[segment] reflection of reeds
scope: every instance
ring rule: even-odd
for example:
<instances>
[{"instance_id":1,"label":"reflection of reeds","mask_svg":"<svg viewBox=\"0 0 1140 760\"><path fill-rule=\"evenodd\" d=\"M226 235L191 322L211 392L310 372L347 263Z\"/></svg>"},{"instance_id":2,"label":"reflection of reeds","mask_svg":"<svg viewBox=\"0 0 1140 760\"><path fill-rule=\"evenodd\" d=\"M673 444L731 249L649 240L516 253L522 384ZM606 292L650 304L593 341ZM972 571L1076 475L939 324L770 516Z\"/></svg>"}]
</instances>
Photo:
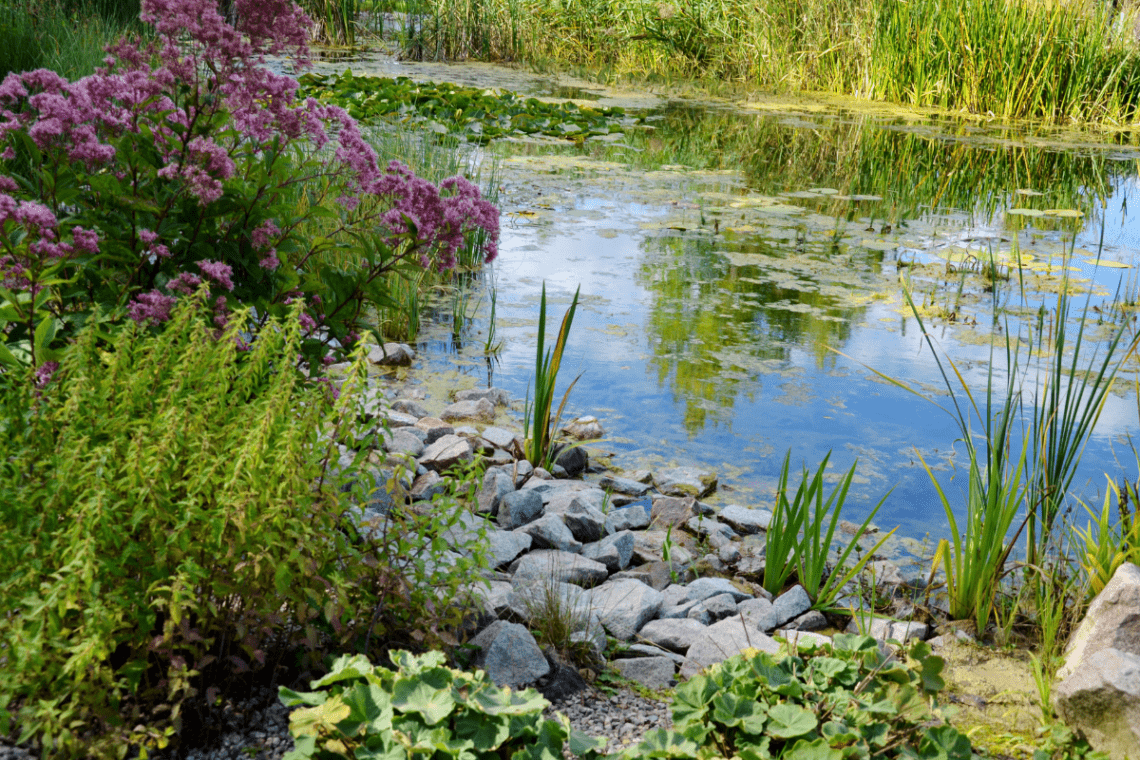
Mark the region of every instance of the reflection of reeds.
<instances>
[{"instance_id":1,"label":"reflection of reeds","mask_svg":"<svg viewBox=\"0 0 1140 760\"><path fill-rule=\"evenodd\" d=\"M1114 13L1109 4L1075 0L1041 4L1032 0L910 0L691 0L667 2L656 0L418 0L409 3L409 19L420 20L415 34L409 36L408 51L422 57L516 59L592 67L598 76L698 77L707 82L733 81L772 88L819 90L1009 117L1039 117L1052 121L1085 120L1131 121L1140 102L1139 60L1131 51L1131 19Z\"/></svg>"}]
</instances>

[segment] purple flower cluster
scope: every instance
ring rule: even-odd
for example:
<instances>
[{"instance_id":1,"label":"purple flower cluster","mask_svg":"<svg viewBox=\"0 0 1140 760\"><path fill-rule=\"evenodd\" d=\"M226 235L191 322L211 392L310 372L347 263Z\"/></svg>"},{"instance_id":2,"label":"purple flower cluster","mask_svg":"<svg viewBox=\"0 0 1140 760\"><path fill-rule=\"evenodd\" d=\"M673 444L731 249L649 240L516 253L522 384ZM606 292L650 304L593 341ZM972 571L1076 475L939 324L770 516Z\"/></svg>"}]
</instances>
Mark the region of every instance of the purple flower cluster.
<instances>
[{"instance_id":1,"label":"purple flower cluster","mask_svg":"<svg viewBox=\"0 0 1140 760\"><path fill-rule=\"evenodd\" d=\"M34 292L61 279L48 273L67 266L63 279L78 283L72 297L91 299L97 285L105 289L94 299L113 307L125 304L127 317L154 326L167 321L177 297L209 285L219 326L228 319L227 298L257 303L259 313L284 304L307 266L320 266L313 244L297 238L305 225L280 206L262 208L262 201L279 202L311 177L330 187L340 218L324 240L353 240L367 230L392 251L379 265L355 275L367 283L405 257L443 270L455 265L457 253L478 233L486 262L497 256L499 213L468 180L458 176L435 186L397 161L382 167L354 120L340 107L296 99L297 81L268 70L263 56L288 52L304 62L310 19L290 0L233 0L234 25L220 14L217 0L143 0L141 18L157 32L149 42L123 41L109 47L104 68L73 83L46 69L9 75L0 84L0 167L13 157L21 135L27 135L45 158L39 170L52 178L70 174L71 186L85 188L85 204L22 191L23 185L0 173L0 279L11 289ZM358 335L366 288L358 287L341 303L326 304L302 318L310 335ZM300 168L264 168L265 155L294 155L286 149L297 140L319 150L328 144L335 161L300 158ZM100 190L110 183L89 181L97 175L117 181L121 190ZM131 203L117 204L113 191L132 195ZM340 320L336 331L324 330L330 319ZM319 298L309 292L308 303L320 306ZM197 208L197 221L185 221Z\"/></svg>"}]
</instances>

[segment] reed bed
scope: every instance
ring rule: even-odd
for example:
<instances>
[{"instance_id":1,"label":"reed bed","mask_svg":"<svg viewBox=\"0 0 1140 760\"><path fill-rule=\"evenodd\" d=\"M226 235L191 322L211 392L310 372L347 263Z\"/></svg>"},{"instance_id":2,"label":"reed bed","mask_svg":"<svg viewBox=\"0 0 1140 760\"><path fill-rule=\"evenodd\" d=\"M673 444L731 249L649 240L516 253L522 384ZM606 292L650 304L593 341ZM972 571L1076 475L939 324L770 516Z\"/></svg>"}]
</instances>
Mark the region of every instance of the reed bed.
<instances>
[{"instance_id":1,"label":"reed bed","mask_svg":"<svg viewBox=\"0 0 1140 760\"><path fill-rule=\"evenodd\" d=\"M9 73L44 68L52 69L65 78L74 79L93 73L105 56L104 47L127 33L142 34L144 28L138 20L139 0L0 0L0 80Z\"/></svg>"},{"instance_id":2,"label":"reed bed","mask_svg":"<svg viewBox=\"0 0 1140 760\"><path fill-rule=\"evenodd\" d=\"M588 67L598 78L697 79L706 85L726 83L780 90L817 90L1004 117L1043 119L1052 122L1133 123L1140 105L1140 66L1135 41L1136 16L1098 0L1009 0L997 3L979 0L727 0L405 0L411 24L405 51L416 58L523 61L541 66Z\"/></svg>"}]
</instances>

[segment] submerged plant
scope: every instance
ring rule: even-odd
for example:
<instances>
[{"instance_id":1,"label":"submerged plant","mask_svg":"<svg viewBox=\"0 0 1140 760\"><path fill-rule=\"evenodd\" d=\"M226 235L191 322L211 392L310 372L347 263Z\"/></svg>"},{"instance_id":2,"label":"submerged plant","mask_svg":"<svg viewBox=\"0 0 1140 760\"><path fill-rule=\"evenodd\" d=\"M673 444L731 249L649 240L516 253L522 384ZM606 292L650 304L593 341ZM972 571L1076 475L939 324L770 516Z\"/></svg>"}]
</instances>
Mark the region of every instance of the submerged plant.
<instances>
[{"instance_id":1,"label":"submerged plant","mask_svg":"<svg viewBox=\"0 0 1140 760\"><path fill-rule=\"evenodd\" d=\"M538 326L533 403L529 392L525 403L524 428L528 434L525 445L526 459L534 466L550 469L556 452L553 445L554 434L558 427L564 407L577 378L567 387L557 410L553 413L553 402L557 377L578 301L580 289L576 290L570 306L564 315L555 344L548 350L545 345L546 293L544 282L542 290Z\"/></svg>"}]
</instances>

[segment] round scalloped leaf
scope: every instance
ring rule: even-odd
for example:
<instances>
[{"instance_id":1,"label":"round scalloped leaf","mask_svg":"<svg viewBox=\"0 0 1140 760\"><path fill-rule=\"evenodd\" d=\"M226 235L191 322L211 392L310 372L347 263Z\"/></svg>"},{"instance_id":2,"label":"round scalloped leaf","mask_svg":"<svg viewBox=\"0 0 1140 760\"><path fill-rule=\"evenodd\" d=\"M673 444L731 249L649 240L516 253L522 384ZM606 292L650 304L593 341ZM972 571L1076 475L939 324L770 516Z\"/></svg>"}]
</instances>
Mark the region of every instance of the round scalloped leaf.
<instances>
[{"instance_id":1,"label":"round scalloped leaf","mask_svg":"<svg viewBox=\"0 0 1140 760\"><path fill-rule=\"evenodd\" d=\"M802 736L814 730L818 724L818 720L811 710L786 703L773 706L768 710L768 722L765 731L768 735L787 739Z\"/></svg>"}]
</instances>

